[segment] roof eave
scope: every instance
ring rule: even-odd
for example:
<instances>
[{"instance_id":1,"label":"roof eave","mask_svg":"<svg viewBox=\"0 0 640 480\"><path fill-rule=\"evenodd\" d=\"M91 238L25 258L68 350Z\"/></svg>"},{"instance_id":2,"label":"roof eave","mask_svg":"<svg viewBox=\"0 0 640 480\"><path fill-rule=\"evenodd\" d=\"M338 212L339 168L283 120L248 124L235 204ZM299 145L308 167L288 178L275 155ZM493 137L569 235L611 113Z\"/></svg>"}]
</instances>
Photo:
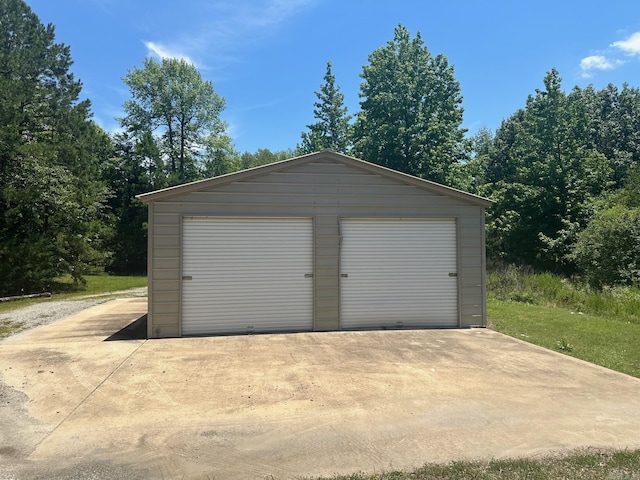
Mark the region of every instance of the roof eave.
<instances>
[{"instance_id":1,"label":"roof eave","mask_svg":"<svg viewBox=\"0 0 640 480\"><path fill-rule=\"evenodd\" d=\"M144 203L151 203L160 200L164 200L191 192L244 180L292 167L305 163L316 157L322 156L336 159L356 168L412 185L416 187L458 199L462 201L487 208L493 205L495 201L434 182L400 172L331 150L321 151L256 167L211 178L171 187L135 196Z\"/></svg>"}]
</instances>

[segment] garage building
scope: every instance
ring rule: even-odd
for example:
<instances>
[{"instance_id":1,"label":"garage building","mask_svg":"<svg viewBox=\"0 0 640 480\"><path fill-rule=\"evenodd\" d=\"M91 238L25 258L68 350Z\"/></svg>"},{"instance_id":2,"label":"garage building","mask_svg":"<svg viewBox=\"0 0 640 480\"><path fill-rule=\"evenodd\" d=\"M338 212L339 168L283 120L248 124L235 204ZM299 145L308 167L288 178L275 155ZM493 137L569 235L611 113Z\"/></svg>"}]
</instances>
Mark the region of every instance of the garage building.
<instances>
[{"instance_id":1,"label":"garage building","mask_svg":"<svg viewBox=\"0 0 640 480\"><path fill-rule=\"evenodd\" d=\"M148 273L149 293L148 334L150 338L195 335L408 328L465 328L486 325L484 209L493 201L327 150L285 161L140 195L140 199L149 205L149 254Z\"/></svg>"}]
</instances>

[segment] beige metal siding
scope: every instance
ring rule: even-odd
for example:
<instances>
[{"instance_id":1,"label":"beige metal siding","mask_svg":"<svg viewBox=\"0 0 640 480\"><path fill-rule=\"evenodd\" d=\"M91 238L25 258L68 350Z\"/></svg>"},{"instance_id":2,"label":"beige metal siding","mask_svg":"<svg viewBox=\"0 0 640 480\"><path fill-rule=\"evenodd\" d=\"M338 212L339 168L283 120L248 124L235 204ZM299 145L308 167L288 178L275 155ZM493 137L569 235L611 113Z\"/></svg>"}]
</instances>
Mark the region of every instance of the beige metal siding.
<instances>
[{"instance_id":1,"label":"beige metal siding","mask_svg":"<svg viewBox=\"0 0 640 480\"><path fill-rule=\"evenodd\" d=\"M343 218L341 222L342 243L341 262L341 316L343 329L381 328L430 328L457 327L459 322L458 309L456 221L449 219L360 219Z\"/></svg>"},{"instance_id":2,"label":"beige metal siding","mask_svg":"<svg viewBox=\"0 0 640 480\"><path fill-rule=\"evenodd\" d=\"M311 331L313 327L312 302L313 297L312 258L312 220L307 218L213 218L185 217L183 225L182 288L182 335L292 331Z\"/></svg>"},{"instance_id":3,"label":"beige metal siding","mask_svg":"<svg viewBox=\"0 0 640 480\"><path fill-rule=\"evenodd\" d=\"M173 235L169 225L180 226L182 216L271 217L308 217L314 219L314 295L313 306L315 330L336 330L340 328L339 305L339 285L340 239L338 233L338 218L354 217L369 218L455 218L458 224L458 240L459 248L458 269L460 292L460 326L484 325L484 232L483 207L364 170L321 155L306 164L222 185L203 191L155 201L150 206L150 229L157 228L160 234L155 241L150 240L149 284L150 288L149 336L180 335L180 313L168 313L168 304L162 307L163 314L153 312L154 306L179 302L180 272L175 270L175 261L181 261L180 235Z\"/></svg>"},{"instance_id":4,"label":"beige metal siding","mask_svg":"<svg viewBox=\"0 0 640 480\"><path fill-rule=\"evenodd\" d=\"M149 237L149 251L150 261L148 270L149 296L148 337L155 337L180 336L179 316L180 294L180 240L181 236L180 225L180 215L176 213L163 213L157 211L157 204L151 204L150 208Z\"/></svg>"},{"instance_id":5,"label":"beige metal siding","mask_svg":"<svg viewBox=\"0 0 640 480\"><path fill-rule=\"evenodd\" d=\"M154 304L155 297L153 269L155 264L158 260L154 253L153 235L148 233L147 252L147 275L148 293L147 332L147 337L150 338L158 335L153 332ZM152 231L155 219L154 208L154 204L152 203L148 205L148 231Z\"/></svg>"},{"instance_id":6,"label":"beige metal siding","mask_svg":"<svg viewBox=\"0 0 640 480\"><path fill-rule=\"evenodd\" d=\"M316 331L340 330L339 311L340 298L339 267L340 235L338 225L338 217L334 215L319 215L315 217L314 228L315 247L314 252L314 278L315 282L314 325Z\"/></svg>"}]
</instances>

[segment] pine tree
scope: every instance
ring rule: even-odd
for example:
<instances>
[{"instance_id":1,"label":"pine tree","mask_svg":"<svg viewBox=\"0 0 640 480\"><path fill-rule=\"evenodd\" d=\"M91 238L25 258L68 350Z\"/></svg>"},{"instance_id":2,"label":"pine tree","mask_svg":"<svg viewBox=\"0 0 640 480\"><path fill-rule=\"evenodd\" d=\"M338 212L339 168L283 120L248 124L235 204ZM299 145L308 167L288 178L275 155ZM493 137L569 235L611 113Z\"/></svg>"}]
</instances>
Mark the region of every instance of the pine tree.
<instances>
[{"instance_id":1,"label":"pine tree","mask_svg":"<svg viewBox=\"0 0 640 480\"><path fill-rule=\"evenodd\" d=\"M301 133L302 143L298 150L303 154L311 153L325 149L331 149L341 153L348 153L351 145L349 122L351 118L347 113L347 108L343 106L344 96L335 84L335 77L332 72L332 63L328 61L323 83L320 87L320 91L315 93L318 99L314 104L314 117L319 121L306 126L310 131Z\"/></svg>"},{"instance_id":2,"label":"pine tree","mask_svg":"<svg viewBox=\"0 0 640 480\"><path fill-rule=\"evenodd\" d=\"M68 70L72 64L69 47L55 41L54 26L43 25L23 0L0 0L0 294L34 291L45 287L58 275L69 273L78 282L93 267L99 267L105 260L103 242L106 234L104 202L107 191L101 179L101 163L109 156L111 147L109 137L90 120L90 105L88 101L79 101L81 85Z\"/></svg>"}]
</instances>

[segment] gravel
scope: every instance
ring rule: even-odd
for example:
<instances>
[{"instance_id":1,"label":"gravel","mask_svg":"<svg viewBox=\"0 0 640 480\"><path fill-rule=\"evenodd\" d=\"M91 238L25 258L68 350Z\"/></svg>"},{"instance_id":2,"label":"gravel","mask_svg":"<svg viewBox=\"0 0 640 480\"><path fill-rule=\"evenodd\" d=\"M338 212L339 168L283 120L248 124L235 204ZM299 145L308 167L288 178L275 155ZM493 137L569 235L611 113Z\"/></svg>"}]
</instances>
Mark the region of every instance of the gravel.
<instances>
[{"instance_id":1,"label":"gravel","mask_svg":"<svg viewBox=\"0 0 640 480\"><path fill-rule=\"evenodd\" d=\"M0 315L0 323L9 322L21 326L12 333L12 336L22 331L54 322L68 317L78 312L99 304L104 303L115 298L134 297L143 297L147 295L147 287L142 287L123 291L82 297L77 299L56 301L44 301Z\"/></svg>"}]
</instances>

